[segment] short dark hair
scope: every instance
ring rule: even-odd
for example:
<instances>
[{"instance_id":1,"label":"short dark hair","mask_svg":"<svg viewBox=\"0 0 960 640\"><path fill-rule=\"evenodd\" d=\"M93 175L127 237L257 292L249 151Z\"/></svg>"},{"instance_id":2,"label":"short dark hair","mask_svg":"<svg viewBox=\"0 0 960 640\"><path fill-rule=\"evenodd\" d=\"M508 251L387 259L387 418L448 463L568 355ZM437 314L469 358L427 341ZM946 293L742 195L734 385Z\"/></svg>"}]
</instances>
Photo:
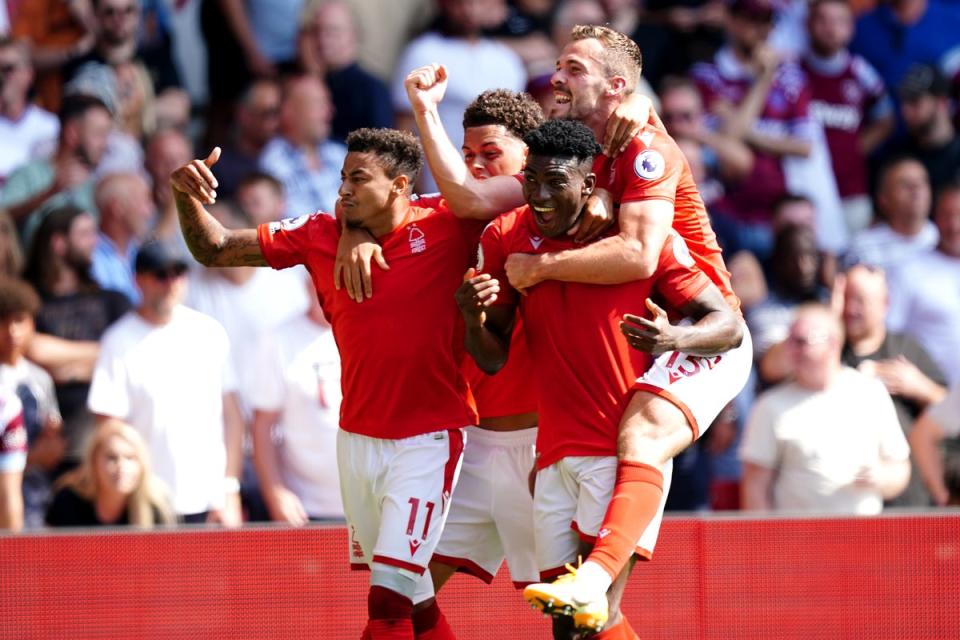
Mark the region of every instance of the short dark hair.
<instances>
[{"instance_id":1,"label":"short dark hair","mask_svg":"<svg viewBox=\"0 0 960 640\"><path fill-rule=\"evenodd\" d=\"M910 162L924 166L922 162L915 156L905 153L895 153L884 161L877 171L876 176L875 189L878 193L888 176L894 169L903 164Z\"/></svg>"},{"instance_id":2,"label":"short dark hair","mask_svg":"<svg viewBox=\"0 0 960 640\"><path fill-rule=\"evenodd\" d=\"M814 206L813 202L808 196L788 192L778 197L774 202L771 208L775 215L778 212L784 207L792 204L805 203Z\"/></svg>"},{"instance_id":3,"label":"short dark hair","mask_svg":"<svg viewBox=\"0 0 960 640\"><path fill-rule=\"evenodd\" d=\"M260 183L265 183L279 196L284 196L284 188L282 183L272 175L261 171L254 171L246 175L238 184L236 191Z\"/></svg>"},{"instance_id":4,"label":"short dark hair","mask_svg":"<svg viewBox=\"0 0 960 640\"><path fill-rule=\"evenodd\" d=\"M349 133L346 140L348 152L370 152L377 156L383 169L389 178L394 178L400 175L406 175L412 184L415 181L422 167L423 161L422 151L418 139L411 134L394 129L382 128L360 128Z\"/></svg>"},{"instance_id":5,"label":"short dark hair","mask_svg":"<svg viewBox=\"0 0 960 640\"><path fill-rule=\"evenodd\" d=\"M68 122L81 117L90 110L96 108L103 109L107 114L112 116L110 109L104 101L95 96L80 93L65 95L61 102L59 113L59 120L62 128Z\"/></svg>"},{"instance_id":6,"label":"short dark hair","mask_svg":"<svg viewBox=\"0 0 960 640\"><path fill-rule=\"evenodd\" d=\"M2 278L0 282L0 319L7 319L14 315L25 313L33 318L39 310L41 303L39 296L30 284L16 278Z\"/></svg>"},{"instance_id":7,"label":"short dark hair","mask_svg":"<svg viewBox=\"0 0 960 640\"><path fill-rule=\"evenodd\" d=\"M572 158L582 163L590 161L601 152L601 147L597 142L592 131L582 123L573 120L559 119L547 121L525 135L523 140L527 145L531 154L540 156Z\"/></svg>"},{"instance_id":8,"label":"short dark hair","mask_svg":"<svg viewBox=\"0 0 960 640\"><path fill-rule=\"evenodd\" d=\"M544 121L544 116L541 107L528 93L503 89L486 90L467 106L463 115L463 129L489 125L500 125L506 128L511 134L520 139Z\"/></svg>"}]
</instances>

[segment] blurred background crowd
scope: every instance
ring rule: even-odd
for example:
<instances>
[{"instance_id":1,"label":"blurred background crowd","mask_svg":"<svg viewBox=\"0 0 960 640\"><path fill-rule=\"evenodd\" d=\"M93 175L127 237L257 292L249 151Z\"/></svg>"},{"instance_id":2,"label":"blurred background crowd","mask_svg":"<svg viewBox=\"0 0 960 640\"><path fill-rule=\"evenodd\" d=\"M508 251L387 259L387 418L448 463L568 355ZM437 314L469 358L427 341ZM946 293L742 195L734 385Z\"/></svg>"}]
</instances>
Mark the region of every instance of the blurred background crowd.
<instances>
[{"instance_id":1,"label":"blurred background crowd","mask_svg":"<svg viewBox=\"0 0 960 640\"><path fill-rule=\"evenodd\" d=\"M5 0L0 12L0 527L14 529L72 525L337 520L342 516L334 448L340 392L338 353L305 272L203 268L191 258L181 235L167 177L174 169L220 145L218 202L209 209L227 227L238 228L334 207L347 132L361 126L413 128L402 80L412 68L440 61L451 73L440 116L458 147L463 108L486 88L527 90L549 111L554 101L550 81L557 54L575 24L606 24L635 38L645 58L640 91L650 96L691 166L723 249L757 347L753 381L702 439L678 458L668 508L678 510L766 509L868 515L889 507L926 508L960 502L960 319L960 144L957 99L960 95L960 3L955 0L163 0ZM428 174L419 190L434 190Z\"/></svg>"}]
</instances>

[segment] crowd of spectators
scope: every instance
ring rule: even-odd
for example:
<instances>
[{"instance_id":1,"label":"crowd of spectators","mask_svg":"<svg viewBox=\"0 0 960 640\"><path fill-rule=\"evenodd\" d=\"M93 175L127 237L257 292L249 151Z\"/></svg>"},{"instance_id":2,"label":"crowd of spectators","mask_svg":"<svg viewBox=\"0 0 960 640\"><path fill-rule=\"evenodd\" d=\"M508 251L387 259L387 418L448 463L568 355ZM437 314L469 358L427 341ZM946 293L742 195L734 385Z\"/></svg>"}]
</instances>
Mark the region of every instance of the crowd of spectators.
<instances>
[{"instance_id":1,"label":"crowd of spectators","mask_svg":"<svg viewBox=\"0 0 960 640\"><path fill-rule=\"evenodd\" d=\"M219 146L217 220L232 229L335 208L347 132L363 126L415 129L402 78L415 67L439 61L451 77L440 116L458 147L464 107L486 88L526 89L551 115L553 61L575 23L604 23L633 36L645 56L639 91L650 96L690 163L731 271L757 349L753 380L708 434L676 460L671 509L772 509L859 514L960 503L960 321L960 119L960 2L949 0L414 0L402 3L356 0L7 0L0 13L0 527L210 522L335 520L341 516L334 447L340 392L339 360L334 342L304 272L203 268L192 259L181 234L168 178L173 169ZM423 175L417 190L435 190L431 176Z\"/></svg>"}]
</instances>

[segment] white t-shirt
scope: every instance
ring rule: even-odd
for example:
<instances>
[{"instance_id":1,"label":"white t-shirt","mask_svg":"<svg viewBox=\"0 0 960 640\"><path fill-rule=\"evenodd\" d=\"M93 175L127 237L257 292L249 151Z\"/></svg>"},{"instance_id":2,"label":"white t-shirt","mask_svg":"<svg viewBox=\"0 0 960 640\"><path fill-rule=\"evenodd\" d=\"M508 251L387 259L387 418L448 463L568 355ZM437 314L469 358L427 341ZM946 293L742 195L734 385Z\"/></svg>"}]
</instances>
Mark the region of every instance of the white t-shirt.
<instances>
[{"instance_id":1,"label":"white t-shirt","mask_svg":"<svg viewBox=\"0 0 960 640\"><path fill-rule=\"evenodd\" d=\"M893 403L881 382L845 366L833 385L825 391L811 391L793 383L782 384L760 395L757 399L747 421L739 453L741 460L776 471L773 489L773 507L778 510L864 515L879 514L884 502L879 491L852 486L861 467L877 465L880 460L909 460L909 447L899 424Z\"/></svg>"},{"instance_id":2,"label":"white t-shirt","mask_svg":"<svg viewBox=\"0 0 960 640\"><path fill-rule=\"evenodd\" d=\"M225 331L213 318L178 305L169 324L159 326L148 323L137 312L129 312L108 329L103 336L88 398L90 412L122 419L136 428L147 442L154 473L170 487L175 511L180 514L198 513L223 506L226 453L224 441L223 394L234 390L235 384L229 362L229 344Z\"/></svg>"},{"instance_id":3,"label":"white t-shirt","mask_svg":"<svg viewBox=\"0 0 960 640\"><path fill-rule=\"evenodd\" d=\"M951 257L939 251L929 251L916 255L890 278L889 291L890 306L886 317L889 330L910 335L927 351L943 373L949 384L960 383L960 370L957 365L957 357L960 353L960 258Z\"/></svg>"},{"instance_id":4,"label":"white t-shirt","mask_svg":"<svg viewBox=\"0 0 960 640\"><path fill-rule=\"evenodd\" d=\"M406 76L416 68L434 63L444 64L450 74L444 98L437 109L443 126L455 147L459 149L462 145L463 137L462 121L464 110L482 92L489 89L503 88L515 91L523 91L527 81L526 70L520 58L507 46L485 37L472 42L461 38L449 38L434 32L429 32L412 41L402 53L395 70L391 86L391 94L395 111L409 113L411 109L403 83ZM428 180L426 191L436 190L436 186L431 176L424 175Z\"/></svg>"},{"instance_id":5,"label":"white t-shirt","mask_svg":"<svg viewBox=\"0 0 960 640\"><path fill-rule=\"evenodd\" d=\"M262 379L255 367L256 347L260 335L281 323L305 313L308 306L305 269L297 268L280 271L257 267L252 277L244 283L237 285L209 270L201 269L191 273L185 305L217 320L225 329L231 345L231 356L238 381L242 408L246 414L249 410L248 390L260 383Z\"/></svg>"},{"instance_id":6,"label":"white t-shirt","mask_svg":"<svg viewBox=\"0 0 960 640\"><path fill-rule=\"evenodd\" d=\"M336 443L341 398L340 365L339 353L330 328L318 325L303 314L286 322L260 338L256 368L260 382L251 389L250 398L255 410L280 411L279 434L281 441L278 447L280 472L284 485L300 498L307 513L312 517L343 517L337 468Z\"/></svg>"},{"instance_id":7,"label":"white t-shirt","mask_svg":"<svg viewBox=\"0 0 960 640\"><path fill-rule=\"evenodd\" d=\"M934 224L928 221L917 235L910 237L895 232L888 224L884 223L866 229L855 235L848 252L848 256L855 257L857 261L873 266L882 267L890 277L903 264L918 254L934 248L939 240L939 234Z\"/></svg>"},{"instance_id":8,"label":"white t-shirt","mask_svg":"<svg viewBox=\"0 0 960 640\"><path fill-rule=\"evenodd\" d=\"M0 183L17 168L34 159L38 159L46 148L55 147L59 129L59 122L56 116L34 105L28 105L23 115L16 122L0 116L0 155Z\"/></svg>"}]
</instances>

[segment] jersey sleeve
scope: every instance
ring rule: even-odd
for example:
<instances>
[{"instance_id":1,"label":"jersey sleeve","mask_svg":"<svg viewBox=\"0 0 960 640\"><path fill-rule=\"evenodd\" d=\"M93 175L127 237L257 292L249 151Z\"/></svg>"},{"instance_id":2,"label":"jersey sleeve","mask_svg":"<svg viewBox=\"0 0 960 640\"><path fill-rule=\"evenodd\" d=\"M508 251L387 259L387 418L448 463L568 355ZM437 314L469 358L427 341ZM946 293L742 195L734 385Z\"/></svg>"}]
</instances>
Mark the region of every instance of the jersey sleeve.
<instances>
[{"instance_id":1,"label":"jersey sleeve","mask_svg":"<svg viewBox=\"0 0 960 640\"><path fill-rule=\"evenodd\" d=\"M615 188L610 190L617 202L622 204L634 201L657 199L675 202L677 190L686 161L676 143L665 132L655 131L652 146L645 145L641 139L635 138L616 162L617 167L612 182Z\"/></svg>"},{"instance_id":2,"label":"jersey sleeve","mask_svg":"<svg viewBox=\"0 0 960 640\"><path fill-rule=\"evenodd\" d=\"M517 300L517 292L510 285L505 272L505 264L507 256L507 249L503 226L503 216L488 224L482 233L477 254L476 270L480 274L488 274L500 282L500 290L495 304L515 304Z\"/></svg>"},{"instance_id":3,"label":"jersey sleeve","mask_svg":"<svg viewBox=\"0 0 960 640\"><path fill-rule=\"evenodd\" d=\"M696 265L685 242L681 236L671 233L663 247L655 276L656 280L654 286L657 293L674 309L679 310L692 300L711 284L710 280Z\"/></svg>"},{"instance_id":4,"label":"jersey sleeve","mask_svg":"<svg viewBox=\"0 0 960 640\"><path fill-rule=\"evenodd\" d=\"M332 217L324 213L319 212L292 218L261 224L258 228L258 239L263 256L269 265L275 269L282 269L306 263L308 253L336 237L338 222Z\"/></svg>"}]
</instances>

